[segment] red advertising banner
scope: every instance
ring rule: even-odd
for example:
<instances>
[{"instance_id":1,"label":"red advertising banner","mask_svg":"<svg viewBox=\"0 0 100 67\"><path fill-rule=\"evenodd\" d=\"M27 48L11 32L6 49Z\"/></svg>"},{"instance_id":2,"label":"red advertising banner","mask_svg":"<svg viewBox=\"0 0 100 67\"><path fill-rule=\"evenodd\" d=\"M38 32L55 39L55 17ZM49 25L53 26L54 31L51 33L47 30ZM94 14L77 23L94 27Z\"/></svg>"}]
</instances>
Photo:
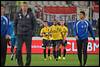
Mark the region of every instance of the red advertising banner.
<instances>
[{"instance_id":1,"label":"red advertising banner","mask_svg":"<svg viewBox=\"0 0 100 67\"><path fill-rule=\"evenodd\" d=\"M69 7L57 6L45 6L43 9L45 13L56 14L68 14L77 13L76 10L77 12L77 8L75 7Z\"/></svg>"},{"instance_id":2,"label":"red advertising banner","mask_svg":"<svg viewBox=\"0 0 100 67\"><path fill-rule=\"evenodd\" d=\"M96 38L95 42L92 38L88 38L88 45L87 50L89 54L99 54L99 38ZM31 47L32 53L39 53L37 54L43 53L42 42L42 38L38 37L33 37L32 40L32 49ZM69 38L66 38L68 42L67 41L66 52L69 54L76 54L77 52L77 46L76 39L71 37L67 37ZM22 53L26 53L26 47L24 42L22 49ZM10 48L12 47L8 45L7 49L7 53L11 53ZM51 54L52 52L52 46L51 48ZM62 49L63 49L63 48L62 47Z\"/></svg>"}]
</instances>

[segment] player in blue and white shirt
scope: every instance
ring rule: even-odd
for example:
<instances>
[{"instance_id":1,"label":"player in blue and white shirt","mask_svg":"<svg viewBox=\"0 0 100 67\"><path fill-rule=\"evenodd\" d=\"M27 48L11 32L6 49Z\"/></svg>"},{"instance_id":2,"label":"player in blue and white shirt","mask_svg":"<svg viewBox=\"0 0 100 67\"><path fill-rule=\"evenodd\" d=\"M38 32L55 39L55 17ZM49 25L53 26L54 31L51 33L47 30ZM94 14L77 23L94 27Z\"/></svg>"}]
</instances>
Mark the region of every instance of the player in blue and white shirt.
<instances>
[{"instance_id":1,"label":"player in blue and white shirt","mask_svg":"<svg viewBox=\"0 0 100 67\"><path fill-rule=\"evenodd\" d=\"M77 40L77 44L78 54L78 58L80 62L81 67L82 65L82 48L83 50L84 64L83 65L85 66L87 59L87 48L88 42L88 38L89 34L88 33L89 31L95 41L95 38L94 31L93 31L89 21L85 19L85 12L84 11L80 11L80 15L78 16L80 16L80 20L75 23L74 28L74 34Z\"/></svg>"},{"instance_id":2,"label":"player in blue and white shirt","mask_svg":"<svg viewBox=\"0 0 100 67\"><path fill-rule=\"evenodd\" d=\"M1 4L1 66L4 66L5 64L6 59L7 45L7 40L10 39L9 26L9 21L7 17L5 16L4 15L5 9L4 5Z\"/></svg>"}]
</instances>

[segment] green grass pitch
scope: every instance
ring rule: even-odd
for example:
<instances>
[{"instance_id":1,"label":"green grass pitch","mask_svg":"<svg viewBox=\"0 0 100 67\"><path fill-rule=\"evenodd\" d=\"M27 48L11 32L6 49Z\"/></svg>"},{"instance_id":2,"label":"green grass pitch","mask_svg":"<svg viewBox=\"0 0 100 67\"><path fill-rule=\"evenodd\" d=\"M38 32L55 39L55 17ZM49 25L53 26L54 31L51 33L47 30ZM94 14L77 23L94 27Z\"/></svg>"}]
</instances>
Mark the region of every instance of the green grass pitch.
<instances>
[{"instance_id":1,"label":"green grass pitch","mask_svg":"<svg viewBox=\"0 0 100 67\"><path fill-rule=\"evenodd\" d=\"M78 59L77 54L68 54L67 53L66 58L65 60L62 59L57 61L52 57L54 56L51 56L52 58L50 61L47 57L47 60L44 60L43 54L32 54L31 62L31 66L79 66L79 62ZM88 54L86 66L99 66L99 55L95 54L97 55L92 54ZM16 61L15 58L14 56L14 58L11 62L10 57L12 55L8 54L6 57L6 62L5 66L18 66ZM23 59L25 65L26 59L26 54L23 54Z\"/></svg>"}]
</instances>

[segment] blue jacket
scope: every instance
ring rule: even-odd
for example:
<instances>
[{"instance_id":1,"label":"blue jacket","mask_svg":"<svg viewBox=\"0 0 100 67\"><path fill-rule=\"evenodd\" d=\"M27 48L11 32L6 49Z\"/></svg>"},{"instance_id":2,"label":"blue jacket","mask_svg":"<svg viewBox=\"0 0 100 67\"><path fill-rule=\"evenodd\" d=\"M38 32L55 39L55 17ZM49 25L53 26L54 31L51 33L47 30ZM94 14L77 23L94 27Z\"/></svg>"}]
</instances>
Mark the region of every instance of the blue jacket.
<instances>
[{"instance_id":1,"label":"blue jacket","mask_svg":"<svg viewBox=\"0 0 100 67\"><path fill-rule=\"evenodd\" d=\"M88 21L84 19L85 20L80 20L75 23L74 26L74 35L77 36L78 36L78 38L82 40L83 39L89 38L88 37L88 33L89 31L92 36L94 40L95 38L94 31L93 31L89 21Z\"/></svg>"},{"instance_id":2,"label":"blue jacket","mask_svg":"<svg viewBox=\"0 0 100 67\"><path fill-rule=\"evenodd\" d=\"M6 36L4 35L8 35L6 34L10 35L9 30L9 21L7 17L5 16L1 16L1 36L4 37Z\"/></svg>"}]
</instances>

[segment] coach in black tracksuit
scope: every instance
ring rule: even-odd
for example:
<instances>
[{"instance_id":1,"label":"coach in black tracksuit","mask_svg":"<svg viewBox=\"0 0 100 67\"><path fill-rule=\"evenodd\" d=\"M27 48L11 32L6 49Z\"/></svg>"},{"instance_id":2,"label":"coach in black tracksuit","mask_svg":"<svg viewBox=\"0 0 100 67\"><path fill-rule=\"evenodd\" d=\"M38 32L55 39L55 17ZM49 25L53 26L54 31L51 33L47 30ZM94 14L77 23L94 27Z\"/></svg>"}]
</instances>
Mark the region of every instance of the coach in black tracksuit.
<instances>
[{"instance_id":1,"label":"coach in black tracksuit","mask_svg":"<svg viewBox=\"0 0 100 67\"><path fill-rule=\"evenodd\" d=\"M32 12L28 11L28 6L26 2L24 2L21 6L21 11L16 14L15 19L14 27L15 29L15 33L18 38L17 54L17 62L19 66L23 66L22 55L22 49L21 51L22 47L22 45L25 41L26 47L27 51L26 49L27 53L26 64L24 65L29 66L31 62L31 46L32 36L32 32L34 29L34 23L36 23L35 17L34 17Z\"/></svg>"}]
</instances>

